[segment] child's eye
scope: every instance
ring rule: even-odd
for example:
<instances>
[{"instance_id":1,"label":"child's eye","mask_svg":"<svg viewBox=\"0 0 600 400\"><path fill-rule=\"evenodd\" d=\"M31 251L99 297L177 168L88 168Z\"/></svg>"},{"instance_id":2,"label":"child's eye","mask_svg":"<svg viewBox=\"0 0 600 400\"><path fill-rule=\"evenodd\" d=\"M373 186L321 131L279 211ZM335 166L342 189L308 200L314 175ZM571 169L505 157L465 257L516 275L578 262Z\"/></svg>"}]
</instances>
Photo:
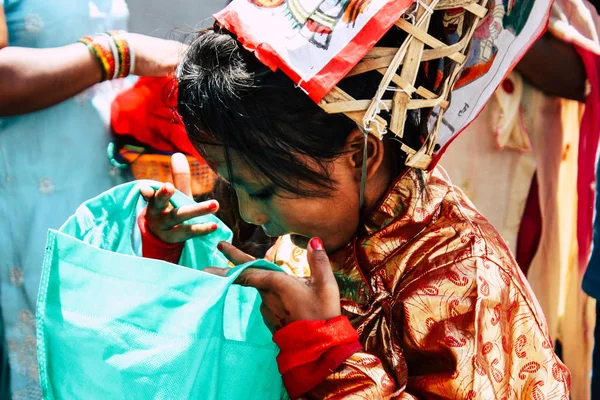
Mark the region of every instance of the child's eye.
<instances>
[{"instance_id":1,"label":"child's eye","mask_svg":"<svg viewBox=\"0 0 600 400\"><path fill-rule=\"evenodd\" d=\"M270 199L274 194L274 189L270 187L267 188L262 190L256 193L248 193L249 197L255 200L265 201L266 200Z\"/></svg>"}]
</instances>

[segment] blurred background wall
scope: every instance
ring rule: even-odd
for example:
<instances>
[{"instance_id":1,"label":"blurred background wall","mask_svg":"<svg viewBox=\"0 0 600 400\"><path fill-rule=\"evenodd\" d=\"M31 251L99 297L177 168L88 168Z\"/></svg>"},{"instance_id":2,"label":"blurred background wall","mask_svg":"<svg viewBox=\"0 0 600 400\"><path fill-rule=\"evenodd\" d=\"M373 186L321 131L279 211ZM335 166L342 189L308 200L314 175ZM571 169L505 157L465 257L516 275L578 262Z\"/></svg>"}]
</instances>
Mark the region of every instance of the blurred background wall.
<instances>
[{"instance_id":1,"label":"blurred background wall","mask_svg":"<svg viewBox=\"0 0 600 400\"><path fill-rule=\"evenodd\" d=\"M126 0L130 11L129 30L132 32L141 33L161 38L175 39L180 38L184 35L198 29L207 27L212 25L212 14L223 8L226 4L226 0Z\"/></svg>"}]
</instances>

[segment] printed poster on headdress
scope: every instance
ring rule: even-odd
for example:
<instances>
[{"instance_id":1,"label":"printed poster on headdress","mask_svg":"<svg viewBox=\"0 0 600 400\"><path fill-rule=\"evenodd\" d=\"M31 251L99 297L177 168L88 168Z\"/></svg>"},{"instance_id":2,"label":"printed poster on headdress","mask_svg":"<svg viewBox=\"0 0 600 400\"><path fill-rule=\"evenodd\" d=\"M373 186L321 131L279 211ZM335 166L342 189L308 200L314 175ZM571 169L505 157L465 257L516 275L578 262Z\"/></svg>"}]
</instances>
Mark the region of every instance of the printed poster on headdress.
<instances>
[{"instance_id":1,"label":"printed poster on headdress","mask_svg":"<svg viewBox=\"0 0 600 400\"><path fill-rule=\"evenodd\" d=\"M443 115L442 123L437 138L437 143L441 149L435 157L436 161L442 156L445 149L480 113L504 78L514 67L533 43L546 29L553 0L490 0L487 5L488 13L475 30L467 60L461 75L452 92L450 105ZM462 21L466 11L463 9L447 10L444 19L444 24L447 32L453 32L449 38L451 42L459 41L463 28ZM436 119L435 114L431 121L432 125Z\"/></svg>"},{"instance_id":2,"label":"printed poster on headdress","mask_svg":"<svg viewBox=\"0 0 600 400\"><path fill-rule=\"evenodd\" d=\"M231 4L214 16L220 25L234 34L246 49L254 52L261 62L274 70L279 68L285 73L316 102L320 101L369 51L375 44L395 23L414 1L407 0L234 0Z\"/></svg>"},{"instance_id":3,"label":"printed poster on headdress","mask_svg":"<svg viewBox=\"0 0 600 400\"><path fill-rule=\"evenodd\" d=\"M261 62L274 70L281 69L316 102L320 101L370 50L415 1L411 0L235 0L215 17L219 24L234 34L247 49L254 52ZM451 95L449 108L445 111L437 140L438 148L435 161L439 160L448 144L479 114L498 86L532 44L545 30L553 0L488 0L488 13L475 30L464 70ZM463 22L470 12L461 7L436 11L444 13L443 22L451 44L459 41L468 25ZM432 130L438 115L435 109L431 119Z\"/></svg>"}]
</instances>

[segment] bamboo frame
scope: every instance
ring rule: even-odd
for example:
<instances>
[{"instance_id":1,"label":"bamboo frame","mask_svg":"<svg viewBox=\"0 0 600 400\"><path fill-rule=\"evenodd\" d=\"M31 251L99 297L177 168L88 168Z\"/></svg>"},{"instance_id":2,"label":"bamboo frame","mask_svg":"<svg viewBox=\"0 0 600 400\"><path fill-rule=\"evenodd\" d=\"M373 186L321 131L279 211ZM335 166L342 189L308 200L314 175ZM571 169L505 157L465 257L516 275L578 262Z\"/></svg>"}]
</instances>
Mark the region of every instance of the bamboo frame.
<instances>
[{"instance_id":1,"label":"bamboo frame","mask_svg":"<svg viewBox=\"0 0 600 400\"><path fill-rule=\"evenodd\" d=\"M371 99L354 99L338 87L329 92L319 104L327 113L343 113L369 132L380 138L390 130L402 144L401 148L407 155L405 164L410 167L427 169L431 163L443 113L449 106L448 98L451 90L459 76L467 57L468 48L474 31L481 19L485 17L488 11L486 7L487 0L418 0L413 5L413 12L406 14L396 22L395 26L405 31L408 36L399 48L374 47L346 76L352 76L371 71L377 71L383 75L376 95ZM427 33L431 17L431 11L445 10L452 8L462 8L472 15L468 26L459 42L449 46ZM405 121L408 109L437 108L437 118L434 129L429 134L420 149L413 149L402 142ZM414 86L421 63L443 57L450 66L442 81L436 94L426 88ZM389 111L391 116L389 125L379 114L383 108ZM384 93L389 90L394 90L393 100L383 100Z\"/></svg>"}]
</instances>

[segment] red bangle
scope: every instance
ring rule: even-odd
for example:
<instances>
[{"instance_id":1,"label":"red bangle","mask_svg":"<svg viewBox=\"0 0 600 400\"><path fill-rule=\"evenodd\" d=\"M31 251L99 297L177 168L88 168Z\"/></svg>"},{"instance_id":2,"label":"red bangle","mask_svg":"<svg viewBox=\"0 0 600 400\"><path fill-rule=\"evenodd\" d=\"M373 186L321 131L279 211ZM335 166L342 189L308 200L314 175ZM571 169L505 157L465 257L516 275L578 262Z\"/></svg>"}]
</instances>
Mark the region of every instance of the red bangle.
<instances>
[{"instance_id":1,"label":"red bangle","mask_svg":"<svg viewBox=\"0 0 600 400\"><path fill-rule=\"evenodd\" d=\"M170 244L163 241L152 233L148 228L146 217L146 208L138 218L138 226L140 230L142 238L142 253L143 257L161 260L173 263L178 263L185 243L176 243Z\"/></svg>"},{"instance_id":2,"label":"red bangle","mask_svg":"<svg viewBox=\"0 0 600 400\"><path fill-rule=\"evenodd\" d=\"M362 348L358 334L345 316L339 316L327 321L322 320L314 321L296 321L275 332L273 339L280 349L280 353L277 359L279 370L282 375L285 387L292 398L298 397L315 387L334 371L351 355Z\"/></svg>"},{"instance_id":3,"label":"red bangle","mask_svg":"<svg viewBox=\"0 0 600 400\"><path fill-rule=\"evenodd\" d=\"M362 346L357 340L350 343L338 345L329 349L316 360L310 363L299 366L282 375L282 379L285 387L291 398L295 399L313 389L326 379L329 375L336 371L350 356L358 351L362 350Z\"/></svg>"},{"instance_id":4,"label":"red bangle","mask_svg":"<svg viewBox=\"0 0 600 400\"><path fill-rule=\"evenodd\" d=\"M273 340L279 347L281 351L277 359L279 367L280 373L284 374L293 368L303 364L317 360L322 354L332 347L342 344L351 343L359 339L358 334L345 316L339 316L326 321L322 320L310 321L296 321L275 332L273 336Z\"/></svg>"}]
</instances>

